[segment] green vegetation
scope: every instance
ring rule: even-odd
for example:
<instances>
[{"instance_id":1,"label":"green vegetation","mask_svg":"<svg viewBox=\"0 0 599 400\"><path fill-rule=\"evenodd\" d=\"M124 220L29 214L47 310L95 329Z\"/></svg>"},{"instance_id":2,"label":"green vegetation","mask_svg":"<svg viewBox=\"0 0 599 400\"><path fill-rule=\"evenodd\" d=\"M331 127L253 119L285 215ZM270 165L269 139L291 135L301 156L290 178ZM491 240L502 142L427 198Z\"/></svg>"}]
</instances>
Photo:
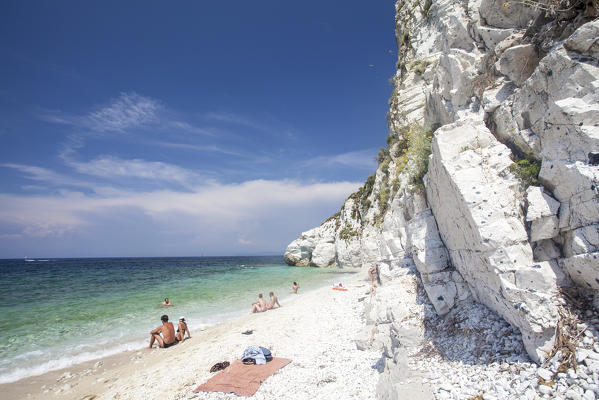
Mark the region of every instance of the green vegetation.
<instances>
[{"instance_id":1,"label":"green vegetation","mask_svg":"<svg viewBox=\"0 0 599 400\"><path fill-rule=\"evenodd\" d=\"M408 70L413 72L418 75L422 75L426 70L428 66L432 64L432 62L427 60L423 60L417 59L416 60L412 60L408 65Z\"/></svg>"},{"instance_id":2,"label":"green vegetation","mask_svg":"<svg viewBox=\"0 0 599 400\"><path fill-rule=\"evenodd\" d=\"M396 159L397 169L396 174L398 175L408 169L409 179L409 183L415 185L423 185L422 179L428 170L428 159L431 152L431 143L432 133L426 130L421 126L417 124L411 124L404 127L402 131L404 138L400 141L396 151L397 161Z\"/></svg>"},{"instance_id":3,"label":"green vegetation","mask_svg":"<svg viewBox=\"0 0 599 400\"><path fill-rule=\"evenodd\" d=\"M540 171L541 162L537 160L529 158L530 159L523 159L515 162L510 166L510 170L520 181L524 189L526 189L530 186L539 186L538 176Z\"/></svg>"},{"instance_id":4,"label":"green vegetation","mask_svg":"<svg viewBox=\"0 0 599 400\"><path fill-rule=\"evenodd\" d=\"M339 233L339 237L345 241L347 242L353 238L359 236L359 233L348 226L346 225Z\"/></svg>"},{"instance_id":5,"label":"green vegetation","mask_svg":"<svg viewBox=\"0 0 599 400\"><path fill-rule=\"evenodd\" d=\"M376 198L378 205L378 211L374 218L375 225L380 226L389 207L389 203L398 192L400 188L399 174L408 173L408 183L416 190L420 190L424 188L422 180L428 169L428 158L431 152L431 142L432 134L416 123L403 126L399 131L388 136L386 147L381 148L376 158L379 164L379 169L382 174L380 189ZM372 203L370 199L374 186L376 176L372 173L361 188L348 197L354 200L354 205L351 211L351 217L355 220L359 220L363 225L362 215L370 209ZM340 233L340 237L349 239L355 235L346 226ZM396 167L390 168L394 161Z\"/></svg>"},{"instance_id":6,"label":"green vegetation","mask_svg":"<svg viewBox=\"0 0 599 400\"><path fill-rule=\"evenodd\" d=\"M336 219L340 218L341 214L341 211L338 212L326 219L323 223L326 223L334 219Z\"/></svg>"},{"instance_id":7,"label":"green vegetation","mask_svg":"<svg viewBox=\"0 0 599 400\"><path fill-rule=\"evenodd\" d=\"M426 0L424 4L421 8L420 10L422 15L428 18L430 15L430 9L433 3L432 0Z\"/></svg>"}]
</instances>

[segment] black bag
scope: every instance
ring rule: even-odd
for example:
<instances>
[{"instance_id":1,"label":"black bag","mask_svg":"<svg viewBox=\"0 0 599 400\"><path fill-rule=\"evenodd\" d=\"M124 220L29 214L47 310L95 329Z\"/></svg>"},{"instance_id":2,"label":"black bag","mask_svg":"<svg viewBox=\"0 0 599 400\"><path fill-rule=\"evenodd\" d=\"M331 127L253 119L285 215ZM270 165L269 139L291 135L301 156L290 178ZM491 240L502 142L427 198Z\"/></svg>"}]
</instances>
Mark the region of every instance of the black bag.
<instances>
[{"instance_id":1,"label":"black bag","mask_svg":"<svg viewBox=\"0 0 599 400\"><path fill-rule=\"evenodd\" d=\"M267 362L272 361L273 357L269 349L265 348L261 346L260 347L264 355Z\"/></svg>"}]
</instances>

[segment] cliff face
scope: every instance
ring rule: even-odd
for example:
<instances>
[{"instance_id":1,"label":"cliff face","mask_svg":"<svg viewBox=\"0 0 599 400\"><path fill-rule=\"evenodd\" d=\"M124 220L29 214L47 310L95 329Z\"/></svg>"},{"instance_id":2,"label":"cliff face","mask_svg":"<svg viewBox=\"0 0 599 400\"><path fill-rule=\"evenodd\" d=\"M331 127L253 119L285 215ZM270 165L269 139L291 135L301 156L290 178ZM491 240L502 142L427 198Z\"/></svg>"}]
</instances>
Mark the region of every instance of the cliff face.
<instances>
[{"instance_id":1,"label":"cliff face","mask_svg":"<svg viewBox=\"0 0 599 400\"><path fill-rule=\"evenodd\" d=\"M595 307L599 307L599 28L596 2L578 2L562 12L558 3L539 3L534 7L511 1L403 0L396 3L397 70L390 104L388 145L380 150L378 169L359 191L350 196L337 214L318 227L306 232L288 246L285 257L289 265L326 267L365 268L377 262L384 280L392 280L402 268L416 266L429 299L439 314L445 314L470 297L492 309L521 331L525 348L533 360L542 361L554 344L560 301L559 287L572 285L595 292Z\"/></svg>"}]
</instances>

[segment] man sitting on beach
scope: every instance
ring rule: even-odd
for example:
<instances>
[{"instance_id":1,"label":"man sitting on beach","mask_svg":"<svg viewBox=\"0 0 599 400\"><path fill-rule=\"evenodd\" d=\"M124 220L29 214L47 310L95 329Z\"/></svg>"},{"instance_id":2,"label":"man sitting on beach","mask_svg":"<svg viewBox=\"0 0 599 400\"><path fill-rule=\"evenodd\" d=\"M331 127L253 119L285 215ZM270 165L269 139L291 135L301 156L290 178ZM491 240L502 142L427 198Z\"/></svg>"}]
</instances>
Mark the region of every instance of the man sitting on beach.
<instances>
[{"instance_id":1,"label":"man sitting on beach","mask_svg":"<svg viewBox=\"0 0 599 400\"><path fill-rule=\"evenodd\" d=\"M158 342L159 347L163 348L167 348L177 343L178 343L175 336L175 331L172 323L168 321L168 315L162 315L161 320L162 324L155 329L150 332L151 338L149 348L151 349L155 341Z\"/></svg>"},{"instance_id":2,"label":"man sitting on beach","mask_svg":"<svg viewBox=\"0 0 599 400\"><path fill-rule=\"evenodd\" d=\"M275 293L271 292L269 294L270 298L270 302L267 306L268 311L269 310L275 308L275 303L278 307L282 307L281 306L278 301L278 298L273 294Z\"/></svg>"},{"instance_id":3,"label":"man sitting on beach","mask_svg":"<svg viewBox=\"0 0 599 400\"><path fill-rule=\"evenodd\" d=\"M258 296L258 300L252 304L253 307L251 313L263 312L267 310L267 305L263 297L262 293L261 292Z\"/></svg>"},{"instance_id":4,"label":"man sitting on beach","mask_svg":"<svg viewBox=\"0 0 599 400\"><path fill-rule=\"evenodd\" d=\"M189 329L186 323L185 316L184 318L183 316L179 318L179 320L176 338L179 342L183 342L184 340L185 333L187 333L188 338L191 338Z\"/></svg>"}]
</instances>

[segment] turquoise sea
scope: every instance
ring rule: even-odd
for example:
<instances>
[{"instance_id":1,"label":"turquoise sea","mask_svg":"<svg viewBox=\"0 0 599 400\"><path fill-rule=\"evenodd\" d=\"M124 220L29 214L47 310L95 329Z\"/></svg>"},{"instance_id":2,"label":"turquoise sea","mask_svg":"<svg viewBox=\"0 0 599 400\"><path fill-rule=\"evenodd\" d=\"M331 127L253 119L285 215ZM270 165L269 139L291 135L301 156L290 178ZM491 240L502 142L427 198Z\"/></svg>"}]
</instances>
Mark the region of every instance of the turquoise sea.
<instances>
[{"instance_id":1,"label":"turquoise sea","mask_svg":"<svg viewBox=\"0 0 599 400\"><path fill-rule=\"evenodd\" d=\"M173 321L185 315L193 335L193 330L247 313L260 292L266 297L271 290L278 295L282 304L294 297L288 293L294 280L300 284L300 294L305 291L334 283L343 271L335 269L301 268L286 266L281 256L259 257L137 258L0 260L0 293L4 294L0 306L0 383L6 383L127 350L138 349L147 344L148 332L160 324L160 316L166 312ZM171 308L160 304L167 296L173 304Z\"/></svg>"}]
</instances>

